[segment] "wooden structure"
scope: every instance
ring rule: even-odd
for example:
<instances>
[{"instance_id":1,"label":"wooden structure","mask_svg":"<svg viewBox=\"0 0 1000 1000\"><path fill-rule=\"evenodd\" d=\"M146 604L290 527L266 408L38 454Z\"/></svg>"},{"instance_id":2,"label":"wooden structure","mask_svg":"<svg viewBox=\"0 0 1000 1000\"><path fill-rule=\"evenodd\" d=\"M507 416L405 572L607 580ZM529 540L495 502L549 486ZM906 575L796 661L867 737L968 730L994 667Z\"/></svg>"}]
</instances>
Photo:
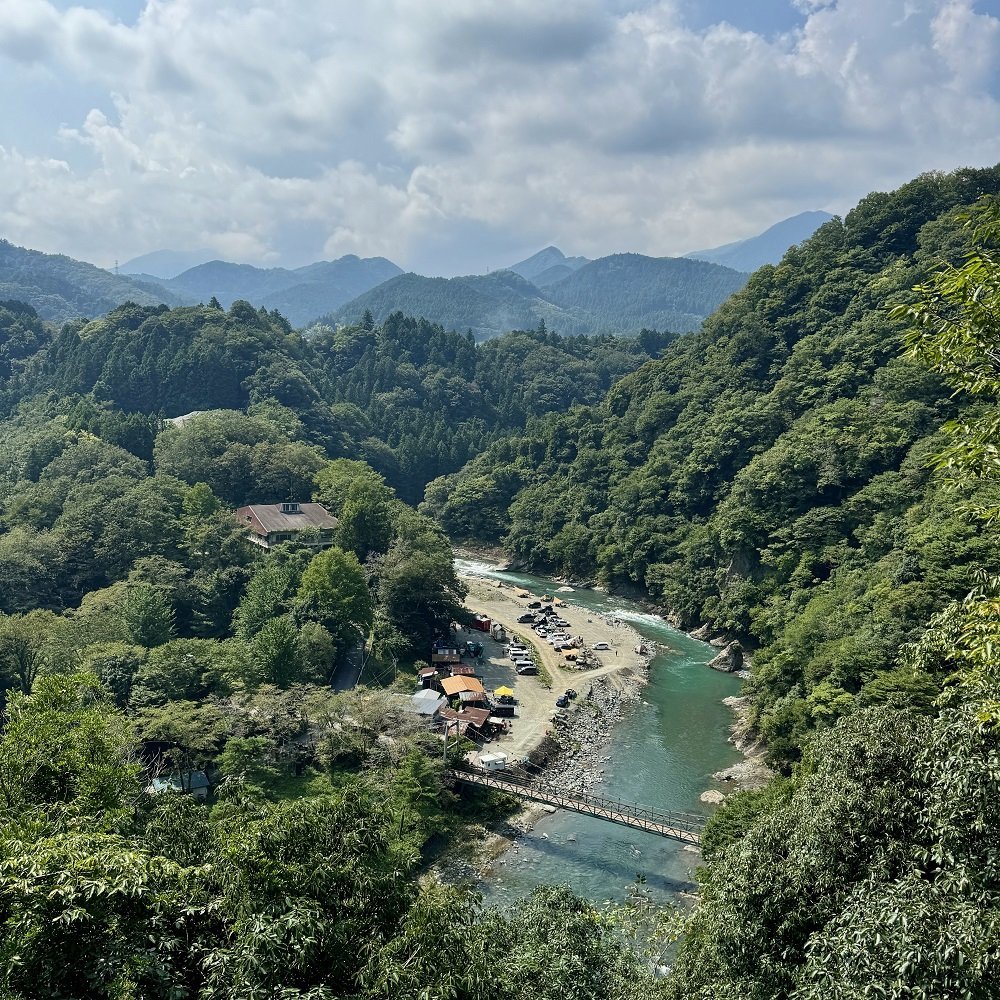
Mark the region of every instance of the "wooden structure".
<instances>
[{"instance_id":1,"label":"wooden structure","mask_svg":"<svg viewBox=\"0 0 1000 1000\"><path fill-rule=\"evenodd\" d=\"M316 548L323 548L333 545L333 533L339 522L319 503L284 502L279 504L255 504L242 507L236 511L236 518L246 530L249 540L262 548L269 549L283 542L295 540Z\"/></svg>"},{"instance_id":2,"label":"wooden structure","mask_svg":"<svg viewBox=\"0 0 1000 1000\"><path fill-rule=\"evenodd\" d=\"M667 838L694 845L700 844L700 832L705 818L694 814L656 809L604 797L569 791L558 786L534 780L523 779L508 771L501 775L458 770L452 770L448 773L459 782L497 789L519 797L653 833Z\"/></svg>"}]
</instances>

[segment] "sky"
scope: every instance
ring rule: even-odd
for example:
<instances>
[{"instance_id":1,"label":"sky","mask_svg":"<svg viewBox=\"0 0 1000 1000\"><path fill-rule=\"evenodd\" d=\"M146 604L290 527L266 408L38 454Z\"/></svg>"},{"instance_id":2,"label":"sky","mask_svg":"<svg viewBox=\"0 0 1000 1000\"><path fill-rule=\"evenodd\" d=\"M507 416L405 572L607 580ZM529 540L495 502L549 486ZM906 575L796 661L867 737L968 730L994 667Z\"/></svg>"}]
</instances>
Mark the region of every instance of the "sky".
<instances>
[{"instance_id":1,"label":"sky","mask_svg":"<svg viewBox=\"0 0 1000 1000\"><path fill-rule=\"evenodd\" d=\"M206 0L0 0L0 236L21 245L109 265L156 249L206 249L220 258L266 266L293 266L350 253L384 257L424 274L478 273L514 262L549 244L589 258L623 250L668 257L754 235L780 219L814 208L843 214L870 190L890 190L921 172L1000 163L1000 0Z\"/></svg>"}]
</instances>

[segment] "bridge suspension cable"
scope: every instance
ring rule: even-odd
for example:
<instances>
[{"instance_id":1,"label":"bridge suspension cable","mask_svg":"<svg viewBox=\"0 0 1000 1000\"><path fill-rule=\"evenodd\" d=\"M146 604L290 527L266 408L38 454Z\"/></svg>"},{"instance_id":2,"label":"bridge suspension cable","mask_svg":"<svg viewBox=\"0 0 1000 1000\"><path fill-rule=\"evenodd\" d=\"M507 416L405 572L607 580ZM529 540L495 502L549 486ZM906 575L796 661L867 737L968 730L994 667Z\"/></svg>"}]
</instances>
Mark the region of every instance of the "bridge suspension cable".
<instances>
[{"instance_id":1,"label":"bridge suspension cable","mask_svg":"<svg viewBox=\"0 0 1000 1000\"><path fill-rule=\"evenodd\" d=\"M497 789L519 797L649 832L688 844L699 845L704 818L695 814L676 811L662 810L601 796L567 790L556 785L503 771L502 777L495 773L456 770L447 772L456 780L466 784Z\"/></svg>"}]
</instances>

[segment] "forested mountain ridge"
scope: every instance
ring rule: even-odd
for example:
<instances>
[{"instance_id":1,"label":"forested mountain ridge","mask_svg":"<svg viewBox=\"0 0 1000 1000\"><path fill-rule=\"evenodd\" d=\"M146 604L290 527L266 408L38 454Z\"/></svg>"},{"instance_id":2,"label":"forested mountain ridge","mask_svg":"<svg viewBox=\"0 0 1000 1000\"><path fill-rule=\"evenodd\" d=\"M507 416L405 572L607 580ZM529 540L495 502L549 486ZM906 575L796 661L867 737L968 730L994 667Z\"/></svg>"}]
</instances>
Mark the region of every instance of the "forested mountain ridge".
<instances>
[{"instance_id":1,"label":"forested mountain ridge","mask_svg":"<svg viewBox=\"0 0 1000 1000\"><path fill-rule=\"evenodd\" d=\"M587 263L541 288L512 270L447 279L405 274L376 287L322 320L326 323L357 322L367 310L379 322L398 309L460 331L471 329L478 339L485 339L510 329L534 328L541 322L561 335L592 334L634 335L644 328L683 332L695 329L709 312L743 284L747 276L717 265L677 258L652 258L637 254L617 254Z\"/></svg>"},{"instance_id":2,"label":"forested mountain ridge","mask_svg":"<svg viewBox=\"0 0 1000 1000\"><path fill-rule=\"evenodd\" d=\"M598 400L614 380L634 370L668 343L672 336L645 331L640 338L562 338L542 330L514 332L482 346L432 324L395 314L381 325L313 329L308 339L293 331L282 315L238 301L227 311L217 305L178 307L123 305L99 320L67 324L57 333L44 327L32 311L12 304L0 332L0 412L11 412L21 401L45 393L68 397L84 395L128 413L170 418L190 411L224 409L281 412L293 437L324 449L331 457L360 457L376 467L405 498L416 503L430 478L456 470L500 434L521 428L531 416Z\"/></svg>"},{"instance_id":3,"label":"forested mountain ridge","mask_svg":"<svg viewBox=\"0 0 1000 1000\"><path fill-rule=\"evenodd\" d=\"M120 266L121 273L132 275L148 275L158 280L174 278L183 272L213 259L215 255L208 249L192 250L176 250L165 249L146 253L131 259Z\"/></svg>"},{"instance_id":4,"label":"forested mountain ridge","mask_svg":"<svg viewBox=\"0 0 1000 1000\"><path fill-rule=\"evenodd\" d=\"M842 221L830 221L776 266L762 268L694 334L673 343L662 356L616 384L600 406L542 418L523 437L500 440L459 474L428 485L426 506L454 536L501 541L524 565L641 589L688 627L704 622L762 648L755 659L756 718L777 760L796 755L803 733L844 697L843 708L892 665L902 642L915 637L930 614L970 588L976 572L1000 561L996 540L972 530L929 483L928 458L940 444L939 429L959 405L941 381L899 355L902 323L889 317L888 306L912 298L911 288L931 272L943 255L954 260L966 243L960 213L981 194L998 191L1000 170L970 171L923 177L893 193L870 195Z\"/></svg>"},{"instance_id":5,"label":"forested mountain ridge","mask_svg":"<svg viewBox=\"0 0 1000 1000\"><path fill-rule=\"evenodd\" d=\"M1000 953L1000 538L996 444L1000 431L1000 208L968 205L1000 190L1000 169L925 176L893 193L874 195L748 283L695 336L562 339L540 327L482 344L401 314L300 337L280 315L242 303L173 309L126 304L100 320L52 329L25 303L0 301L0 693L5 710L0 742L0 993L26 997L270 997L375 1000L427 996L505 1000L558 996L620 1000L901 1000L994 997ZM494 443L459 475L431 484L427 507L458 534L482 535L504 517L509 547L533 563L640 585L689 623L703 620L759 643L750 684L755 722L782 774L764 789L730 795L703 831L697 905L665 919L647 905L599 910L561 889L539 889L510 914L484 909L473 891L420 877L432 844L504 802L458 803L447 774L465 748L433 739L386 691L332 692L335 667L364 639L370 672L410 671L431 640L464 613L447 537L353 454L370 438L387 467L404 456L377 439L429 421L435 408L450 420L443 446L480 413L528 430ZM333 546L320 553L294 539L265 554L251 547L231 509L262 497L313 495L338 518ZM647 930L681 936L662 978L633 950ZM154 774L212 782L207 804L151 785ZM203 399L236 404L164 427L158 409L198 406Z\"/></svg>"},{"instance_id":6,"label":"forested mountain ridge","mask_svg":"<svg viewBox=\"0 0 1000 1000\"><path fill-rule=\"evenodd\" d=\"M588 258L580 256L574 257L566 257L557 247L549 246L527 258L505 268L518 274L541 287L547 282L539 282L539 278L554 269L564 269L567 274L590 262Z\"/></svg>"},{"instance_id":7,"label":"forested mountain ridge","mask_svg":"<svg viewBox=\"0 0 1000 1000\"><path fill-rule=\"evenodd\" d=\"M564 308L580 310L591 316L598 331L644 328L683 331L696 329L702 319L745 284L746 276L729 268L681 258L653 258L631 252L606 256L584 264L567 277L546 287L545 294L548 299Z\"/></svg>"},{"instance_id":8,"label":"forested mountain ridge","mask_svg":"<svg viewBox=\"0 0 1000 1000\"><path fill-rule=\"evenodd\" d=\"M106 271L91 264L61 255L52 255L16 246L0 238L0 299L17 300L32 305L43 319L59 322L102 315L126 301L132 301L145 305L177 305L185 300L153 283Z\"/></svg>"},{"instance_id":9,"label":"forested mountain ridge","mask_svg":"<svg viewBox=\"0 0 1000 1000\"><path fill-rule=\"evenodd\" d=\"M188 303L206 302L214 297L227 309L237 300L245 300L255 306L278 311L294 326L299 327L355 298L366 291L402 273L399 267L385 258L360 258L355 255L347 255L332 261L319 261L294 269L257 267L216 260L195 266L168 280L153 279L174 296Z\"/></svg>"},{"instance_id":10,"label":"forested mountain ridge","mask_svg":"<svg viewBox=\"0 0 1000 1000\"><path fill-rule=\"evenodd\" d=\"M375 287L317 322L333 325L358 322L367 311L381 323L395 312L426 318L449 329L461 332L472 331L477 340L484 340L511 329L532 329L541 321L559 332L574 334L587 332L586 318L561 309L543 297L542 291L525 279L511 271L499 271L484 275L473 275L454 278L431 278L412 273L403 274Z\"/></svg>"}]
</instances>

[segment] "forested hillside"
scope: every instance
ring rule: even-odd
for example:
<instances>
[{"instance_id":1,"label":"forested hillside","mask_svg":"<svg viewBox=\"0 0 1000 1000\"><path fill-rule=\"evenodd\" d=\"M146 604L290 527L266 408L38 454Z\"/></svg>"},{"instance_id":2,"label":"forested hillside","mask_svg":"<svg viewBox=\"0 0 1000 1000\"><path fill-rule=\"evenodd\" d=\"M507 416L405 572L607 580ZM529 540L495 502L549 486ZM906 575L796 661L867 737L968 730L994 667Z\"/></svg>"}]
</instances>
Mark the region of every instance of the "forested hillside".
<instances>
[{"instance_id":1,"label":"forested hillside","mask_svg":"<svg viewBox=\"0 0 1000 1000\"><path fill-rule=\"evenodd\" d=\"M842 221L832 220L775 267L762 268L704 327L613 387L602 404L535 421L524 436L499 442L459 474L429 485L426 505L452 533L502 542L523 564L640 588L687 627L703 622L754 649L747 720L780 775L762 790L731 795L705 831L699 897L664 989L669 1000L992 997L1000 954L998 707L1000 628L997 440L1000 435L1000 380L996 360L1000 298L1000 210L976 199L1000 192L1000 168L924 176L893 193L870 195Z\"/></svg>"},{"instance_id":2,"label":"forested hillside","mask_svg":"<svg viewBox=\"0 0 1000 1000\"><path fill-rule=\"evenodd\" d=\"M59 322L102 315L128 300L149 306L164 303L175 305L185 300L153 283L144 282L136 278L111 273L88 263L60 255L53 255L18 247L0 238L0 299L17 300L31 305L43 319Z\"/></svg>"},{"instance_id":3,"label":"forested hillside","mask_svg":"<svg viewBox=\"0 0 1000 1000\"><path fill-rule=\"evenodd\" d=\"M24 401L0 426L0 693L5 719L0 741L0 893L6 914L0 934L0 976L5 997L31 997L399 997L433 986L443 996L477 983L476 996L516 1000L527 976L615 998L653 989L651 981L612 923L563 890L538 892L515 917L481 912L472 893L419 880L426 850L476 816L449 788L445 760L433 734L401 709L400 697L384 691L333 692L330 679L346 655L368 636L367 680L424 655L432 638L463 612L448 541L432 523L400 502L373 469L290 438L290 410L214 411L177 428L85 398L51 394ZM233 505L288 495L316 496L339 518L333 547L319 552L294 540L262 554L231 515ZM0 308L4 347L17 365L43 331L30 306ZM557 974L550 971L554 950L581 955ZM210 804L169 790L171 780L181 792L212 785Z\"/></svg>"},{"instance_id":4,"label":"forested hillside","mask_svg":"<svg viewBox=\"0 0 1000 1000\"><path fill-rule=\"evenodd\" d=\"M101 320L53 331L23 302L0 302L0 698L5 720L0 738L0 991L7 998L394 998L422 994L520 1000L526 980L608 998L654 997L654 981L628 943L633 927L560 889L539 890L512 915L485 910L471 891L421 878L427 859L475 820L506 814L510 805L491 796L460 800L447 773L466 750L458 738L446 747L405 708L414 664L465 610L448 540L434 523L403 503L374 468L338 454L375 448L389 466L393 456L357 405L330 401L350 393L397 430L470 395L477 373L492 372L491 419L519 421L533 408L603 393L612 377L641 363L670 338L648 333L639 341L571 341L532 331L481 348L438 327L399 316L385 326L327 331L309 344L278 315L241 304L174 309L124 305ZM249 542L235 506L315 496L337 520L331 547L317 551L307 533L264 552ZM365 688L337 694L331 686L338 669L362 647ZM176 426L157 415L190 407L212 407ZM383 691L399 668L402 689Z\"/></svg>"},{"instance_id":5,"label":"forested hillside","mask_svg":"<svg viewBox=\"0 0 1000 1000\"><path fill-rule=\"evenodd\" d=\"M313 328L310 340L298 335L281 315L238 301L227 312L217 304L172 309L125 304L98 321L65 325L58 333L45 329L31 309L12 304L4 319L0 392L0 412L10 412L24 400L51 392L62 397L86 396L139 419L141 415L171 418L195 410L244 409L280 424L292 438L323 449L331 457L357 457L372 463L407 500L417 502L430 478L456 470L498 436L523 427L528 418L581 403L595 403L615 380L642 365L672 338L645 330L640 338L562 338L541 330L515 332L482 346L436 325L395 314L379 327L372 322L339 329Z\"/></svg>"},{"instance_id":6,"label":"forested hillside","mask_svg":"<svg viewBox=\"0 0 1000 1000\"><path fill-rule=\"evenodd\" d=\"M549 300L567 310L579 310L589 317L594 332L630 331L644 327L680 331L696 330L702 320L745 283L746 276L729 268L692 260L669 258L652 258L638 254L629 253L607 256L585 264L563 279L546 287L545 294Z\"/></svg>"},{"instance_id":7,"label":"forested hillside","mask_svg":"<svg viewBox=\"0 0 1000 1000\"><path fill-rule=\"evenodd\" d=\"M955 514L956 501L930 482L929 458L942 445L939 430L960 404L940 379L900 354L903 322L888 311L935 268L942 255L956 260L967 240L960 213L982 193L996 191L1000 172L993 170L924 177L889 195L871 195L842 221L830 221L776 267L764 267L694 335L677 340L662 357L616 384L600 406L548 417L531 425L525 436L500 441L460 473L428 486L427 507L453 535L502 542L519 562L621 587L639 587L687 628L705 622L760 649L755 659L756 719L778 762L796 758L802 735L820 719L834 718L856 699L879 698L902 642L914 638L933 612L970 589L977 572L999 565L998 543Z\"/></svg>"},{"instance_id":8,"label":"forested hillside","mask_svg":"<svg viewBox=\"0 0 1000 1000\"><path fill-rule=\"evenodd\" d=\"M1000 168L923 177L891 194L877 194L754 277L695 334L565 339L538 327L482 343L401 314L301 336L278 314L243 303L177 308L124 304L103 319L53 328L22 302L0 301L0 825L0 986L14 1000L36 997L520 998L526 995L643 1000L829 1000L993 997L1000 954L1000 695L1000 551L997 440L1000 435L1000 209L979 196L1000 193ZM453 536L501 541L524 563L642 590L687 626L703 622L754 649L749 723L764 740L778 776L763 790L730 795L703 832L698 905L666 921L645 909L600 911L560 889L540 889L512 914L484 910L471 892L419 877L429 853L472 819L508 808L498 799L458 800L444 769L463 752L430 740L390 692L333 692L333 677L363 641L369 677L411 671L433 637L465 614L449 541L429 513ZM307 534L262 554L230 513L243 502L317 498L337 518L332 547L317 552ZM655 979L633 946L672 927L682 929L667 976ZM198 779L213 787L208 805L151 784L156 774L190 792ZM422 513L404 503L437 467ZM178 425L161 418L206 409Z\"/></svg>"},{"instance_id":9,"label":"forested hillside","mask_svg":"<svg viewBox=\"0 0 1000 1000\"><path fill-rule=\"evenodd\" d=\"M477 339L486 339L510 329L532 328L543 323L559 334L613 334L633 336L644 328L683 332L695 329L712 310L744 284L747 276L718 265L683 259L646 257L639 254L618 254L585 263L563 275L543 269L544 278L539 286L511 270L446 279L404 274L370 290L325 319L329 322L357 322L367 310L379 321L397 310L437 322L449 329L473 332Z\"/></svg>"}]
</instances>

